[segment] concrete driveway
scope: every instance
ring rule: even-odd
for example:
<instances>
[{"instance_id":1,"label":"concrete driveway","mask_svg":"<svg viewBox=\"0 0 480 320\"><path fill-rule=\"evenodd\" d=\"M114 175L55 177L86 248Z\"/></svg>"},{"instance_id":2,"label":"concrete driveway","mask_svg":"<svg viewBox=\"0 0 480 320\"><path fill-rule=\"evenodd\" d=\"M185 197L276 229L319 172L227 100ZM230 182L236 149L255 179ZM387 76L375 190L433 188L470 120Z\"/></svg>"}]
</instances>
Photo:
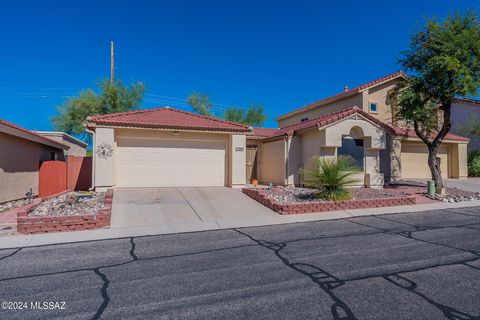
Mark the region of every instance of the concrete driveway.
<instances>
[{"instance_id":1,"label":"concrete driveway","mask_svg":"<svg viewBox=\"0 0 480 320\"><path fill-rule=\"evenodd\" d=\"M473 192L480 192L480 177L474 177L476 178L456 179L448 179L444 180L445 185L448 187L452 188L456 188L462 190ZM426 182L431 179L427 179L421 178L423 179L407 179L405 180L421 182L427 183Z\"/></svg>"},{"instance_id":2,"label":"concrete driveway","mask_svg":"<svg viewBox=\"0 0 480 320\"><path fill-rule=\"evenodd\" d=\"M463 190L474 192L480 192L480 178L476 177L478 178L457 179L450 179L446 180L446 186L451 187Z\"/></svg>"},{"instance_id":3,"label":"concrete driveway","mask_svg":"<svg viewBox=\"0 0 480 320\"><path fill-rule=\"evenodd\" d=\"M179 187L177 188L120 188L115 190L112 217L112 227L129 227L151 225L167 225L206 222L215 222L219 220L239 220L251 218L279 216L278 214L256 202L243 194L240 190L222 187Z\"/></svg>"}]
</instances>

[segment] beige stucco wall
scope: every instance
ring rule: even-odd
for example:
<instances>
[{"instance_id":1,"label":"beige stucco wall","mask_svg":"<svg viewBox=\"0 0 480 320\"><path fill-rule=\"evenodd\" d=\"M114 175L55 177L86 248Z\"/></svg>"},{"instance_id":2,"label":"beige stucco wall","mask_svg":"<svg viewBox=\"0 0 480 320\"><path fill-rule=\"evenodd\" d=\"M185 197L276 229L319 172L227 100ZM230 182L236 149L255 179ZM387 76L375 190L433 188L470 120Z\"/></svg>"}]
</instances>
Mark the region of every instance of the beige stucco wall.
<instances>
[{"instance_id":1,"label":"beige stucco wall","mask_svg":"<svg viewBox=\"0 0 480 320\"><path fill-rule=\"evenodd\" d=\"M229 139L229 155L230 153L229 162L229 168L230 173L229 186L234 187L241 187L245 186L246 182L246 135L231 135Z\"/></svg>"},{"instance_id":2,"label":"beige stucco wall","mask_svg":"<svg viewBox=\"0 0 480 320\"><path fill-rule=\"evenodd\" d=\"M342 137L351 134L353 127L355 132L357 129L362 132L361 136L355 138L360 138L365 137L366 148L385 149L386 145L386 140L387 138L384 129L374 125L359 115L354 115L352 116L334 124L334 125L325 128L325 146L340 147L342 143Z\"/></svg>"},{"instance_id":3,"label":"beige stucco wall","mask_svg":"<svg viewBox=\"0 0 480 320\"><path fill-rule=\"evenodd\" d=\"M283 119L278 119L278 126L282 127L299 122L303 119L307 117L311 119L327 114L335 112L355 106L362 108L363 99L362 94L356 94L334 102L325 104L310 110L299 113L288 117Z\"/></svg>"},{"instance_id":4,"label":"beige stucco wall","mask_svg":"<svg viewBox=\"0 0 480 320\"><path fill-rule=\"evenodd\" d=\"M467 156L468 157L467 147L467 143L460 143L458 144L451 144L450 149L450 162L451 170L450 168L451 178L468 178Z\"/></svg>"},{"instance_id":5,"label":"beige stucco wall","mask_svg":"<svg viewBox=\"0 0 480 320\"><path fill-rule=\"evenodd\" d=\"M94 180L95 188L100 191L115 185L114 178L114 165L115 153L114 128L96 128L95 132L94 147L93 149L94 153ZM110 146L114 151L112 155L106 158L99 157L98 152L98 147L102 145Z\"/></svg>"},{"instance_id":6,"label":"beige stucco wall","mask_svg":"<svg viewBox=\"0 0 480 320\"><path fill-rule=\"evenodd\" d=\"M137 129L103 128L96 128L94 152L97 146L103 143L111 144L114 148L114 154L112 158L108 159L100 159L96 153L94 158L95 164L95 185L99 190L116 185L116 163L115 156L117 153L117 143L121 138L151 139L208 142L209 141L221 141L224 143L226 152L225 179L225 186L241 187L245 185L246 165L246 156L245 152L246 148L246 135L233 135L217 133L188 132L184 131L152 130Z\"/></svg>"},{"instance_id":7,"label":"beige stucco wall","mask_svg":"<svg viewBox=\"0 0 480 320\"><path fill-rule=\"evenodd\" d=\"M40 134L58 142L62 143L70 147L69 149L64 151L65 156L66 155L77 156L86 156L86 148L81 146L74 141L71 141L68 137L64 138L63 136L57 135L48 135L40 133Z\"/></svg>"},{"instance_id":8,"label":"beige stucco wall","mask_svg":"<svg viewBox=\"0 0 480 320\"><path fill-rule=\"evenodd\" d=\"M288 152L287 157L287 170L286 185L297 185L301 182L299 170L302 168L303 162L301 157L302 153L302 145L301 136L296 135L287 138L287 148Z\"/></svg>"},{"instance_id":9,"label":"beige stucco wall","mask_svg":"<svg viewBox=\"0 0 480 320\"><path fill-rule=\"evenodd\" d=\"M377 86L373 87L369 89L364 92L364 96L363 111L370 113L371 115L388 124L392 124L392 115L391 102L388 96L389 91L395 88L398 82L398 79L394 79L394 80L386 82ZM370 102L374 102L378 104L378 113L370 112L369 107Z\"/></svg>"},{"instance_id":10,"label":"beige stucco wall","mask_svg":"<svg viewBox=\"0 0 480 320\"><path fill-rule=\"evenodd\" d=\"M290 152L289 156L294 157L298 154L300 159L294 161L299 164L299 168L307 168L311 165L312 157L318 156L328 158L335 158L337 155L337 148L342 145L342 137L347 136L364 139L364 173L360 174L356 177L359 182L354 185L363 185L366 183L373 187L382 187L384 180L383 174L380 171L380 163L379 150L385 149L386 145L386 134L384 130L365 120L362 116L354 116L343 120L321 130L317 129L302 132L297 139L301 145L300 152Z\"/></svg>"},{"instance_id":11,"label":"beige stucco wall","mask_svg":"<svg viewBox=\"0 0 480 320\"><path fill-rule=\"evenodd\" d=\"M388 124L392 124L392 116L391 103L388 94L398 83L399 79L392 79L392 80L371 88L364 91L324 105L296 114L278 120L279 127L282 127L299 122L303 119L307 117L311 119L326 114L357 106L368 112L373 116ZM369 109L369 102L374 102L378 103L378 112L372 114Z\"/></svg>"},{"instance_id":12,"label":"beige stucco wall","mask_svg":"<svg viewBox=\"0 0 480 320\"><path fill-rule=\"evenodd\" d=\"M38 194L39 173L38 173L40 161L50 161L50 152L54 152L61 153L61 150L50 147L2 133L0 133L0 203L18 199L25 197L25 193L32 189L34 195Z\"/></svg>"},{"instance_id":13,"label":"beige stucco wall","mask_svg":"<svg viewBox=\"0 0 480 320\"><path fill-rule=\"evenodd\" d=\"M285 140L283 139L271 142L264 142L262 146L262 150L261 159L259 174L260 178L260 182L267 184L269 183L285 185L285 172L286 158L285 151L286 153Z\"/></svg>"}]
</instances>

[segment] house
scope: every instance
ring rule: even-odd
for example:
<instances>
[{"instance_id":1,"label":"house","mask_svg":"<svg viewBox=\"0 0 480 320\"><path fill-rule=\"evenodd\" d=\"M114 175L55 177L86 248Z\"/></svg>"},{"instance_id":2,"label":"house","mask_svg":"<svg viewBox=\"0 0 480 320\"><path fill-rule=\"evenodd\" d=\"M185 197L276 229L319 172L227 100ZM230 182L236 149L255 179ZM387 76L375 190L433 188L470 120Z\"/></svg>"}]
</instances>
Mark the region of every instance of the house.
<instances>
[{"instance_id":1,"label":"house","mask_svg":"<svg viewBox=\"0 0 480 320\"><path fill-rule=\"evenodd\" d=\"M479 100L460 98L454 100L452 108L452 112L451 119L452 125L451 132L462 135L470 135L469 128L469 122L477 123L480 124L480 102ZM468 144L468 150L471 151L475 150L480 151L480 133L475 135L469 136L470 140Z\"/></svg>"},{"instance_id":2,"label":"house","mask_svg":"<svg viewBox=\"0 0 480 320\"><path fill-rule=\"evenodd\" d=\"M388 94L405 74L398 72L387 76L318 101L278 117L279 128L250 128L243 125L198 115L168 107L90 117L87 121L87 127L94 137L94 185L98 190L113 187L221 186L240 187L256 178L262 183L297 185L302 183L301 169L308 166L313 156L336 158L339 154L351 156L363 170L359 176L359 185L382 187L385 181L403 178L418 178L431 176L427 164L428 151L412 130L404 128L396 121ZM449 133L440 148L442 174L446 177L462 178L467 176L466 156L468 139Z\"/></svg>"},{"instance_id":3,"label":"house","mask_svg":"<svg viewBox=\"0 0 480 320\"><path fill-rule=\"evenodd\" d=\"M247 126L166 107L91 117L87 119L87 127L94 135L93 184L98 191L111 187L159 187L182 186L245 186L245 157L246 137L251 131Z\"/></svg>"},{"instance_id":4,"label":"house","mask_svg":"<svg viewBox=\"0 0 480 320\"><path fill-rule=\"evenodd\" d=\"M56 160L65 161L64 151L68 150L69 146L21 127L10 122L0 119L0 203L18 199L24 198L26 193L32 190L33 195L38 195L39 173L39 168L42 161Z\"/></svg>"},{"instance_id":5,"label":"house","mask_svg":"<svg viewBox=\"0 0 480 320\"><path fill-rule=\"evenodd\" d=\"M69 146L69 149L63 153L67 156L72 156L85 157L87 153L87 143L86 143L63 132L51 131L35 131L35 133L59 142Z\"/></svg>"},{"instance_id":6,"label":"house","mask_svg":"<svg viewBox=\"0 0 480 320\"><path fill-rule=\"evenodd\" d=\"M353 132L349 134L342 131L336 138L336 142L330 147L322 145L320 152L329 152L330 156L335 156L341 154L349 155L358 160L360 166L364 168L365 179L377 185L383 180L388 181L403 178L427 178L431 177L427 162L428 154L427 149L412 129L406 129L396 119L395 115L396 111L391 102L389 93L395 88L400 80L406 76L400 71L375 80L351 89L346 88L341 92L333 96L322 99L278 117L279 128L287 128L303 122L308 123L332 113L338 112L356 106L360 109L362 115L367 115L383 123L385 128L390 127L393 131L385 130L385 140L375 148L368 146L369 136L363 131L364 137ZM441 167L443 178L467 178L467 147L468 139L451 133L446 136L440 147L438 155L441 160ZM301 157L288 174L290 184L296 168L307 165L308 157ZM356 148L350 147L352 138L355 142ZM363 149L357 145L362 143L367 144ZM372 173L376 178L371 181ZM361 160L363 156L363 165ZM368 181L364 183L368 185Z\"/></svg>"}]
</instances>

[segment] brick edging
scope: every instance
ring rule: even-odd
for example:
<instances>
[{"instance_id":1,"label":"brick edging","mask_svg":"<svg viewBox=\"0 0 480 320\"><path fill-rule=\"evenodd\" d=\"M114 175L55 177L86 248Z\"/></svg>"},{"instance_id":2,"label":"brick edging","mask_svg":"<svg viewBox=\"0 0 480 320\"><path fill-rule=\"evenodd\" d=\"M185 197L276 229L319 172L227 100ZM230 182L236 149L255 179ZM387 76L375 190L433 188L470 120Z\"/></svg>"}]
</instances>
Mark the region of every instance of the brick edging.
<instances>
[{"instance_id":1,"label":"brick edging","mask_svg":"<svg viewBox=\"0 0 480 320\"><path fill-rule=\"evenodd\" d=\"M242 191L248 196L267 207L278 213L283 215L288 214L295 214L321 212L329 211L357 209L371 208L406 205L412 205L416 204L416 198L413 196L402 196L386 198L370 199L360 199L341 201L309 202L280 204L267 196L266 192L261 189L243 188Z\"/></svg>"},{"instance_id":2,"label":"brick edging","mask_svg":"<svg viewBox=\"0 0 480 320\"><path fill-rule=\"evenodd\" d=\"M32 234L58 232L68 231L89 230L107 227L111 225L111 216L113 197L113 189L107 189L105 196L105 204L103 208L99 210L97 214L72 215L58 216L35 216L29 217L28 214L31 210L42 202L70 191L63 192L56 195L43 198L41 201L21 207L21 210L17 210L17 232L24 234Z\"/></svg>"}]
</instances>

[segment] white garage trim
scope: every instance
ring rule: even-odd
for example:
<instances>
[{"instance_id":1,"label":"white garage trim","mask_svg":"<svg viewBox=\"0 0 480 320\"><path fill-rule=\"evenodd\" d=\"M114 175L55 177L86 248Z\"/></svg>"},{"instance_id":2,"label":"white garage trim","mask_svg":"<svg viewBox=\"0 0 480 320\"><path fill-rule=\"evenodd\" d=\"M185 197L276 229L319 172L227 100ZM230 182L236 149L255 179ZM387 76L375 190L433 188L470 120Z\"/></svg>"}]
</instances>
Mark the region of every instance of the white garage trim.
<instances>
[{"instance_id":1,"label":"white garage trim","mask_svg":"<svg viewBox=\"0 0 480 320\"><path fill-rule=\"evenodd\" d=\"M187 186L226 186L226 141L215 139L167 139L151 137L129 137L121 136L117 138L116 157L116 186L121 187L164 187Z\"/></svg>"}]
</instances>

